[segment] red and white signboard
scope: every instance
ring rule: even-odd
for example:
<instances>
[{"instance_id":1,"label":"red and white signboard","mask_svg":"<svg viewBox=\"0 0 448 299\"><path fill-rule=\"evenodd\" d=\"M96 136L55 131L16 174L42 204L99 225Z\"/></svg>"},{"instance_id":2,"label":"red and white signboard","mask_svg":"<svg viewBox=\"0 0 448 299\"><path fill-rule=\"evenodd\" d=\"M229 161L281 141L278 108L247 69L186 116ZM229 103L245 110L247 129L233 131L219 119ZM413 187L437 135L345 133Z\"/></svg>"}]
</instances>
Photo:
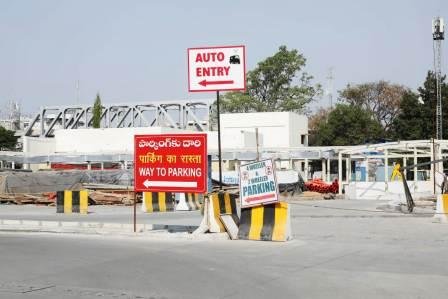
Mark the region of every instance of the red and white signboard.
<instances>
[{"instance_id":1,"label":"red and white signboard","mask_svg":"<svg viewBox=\"0 0 448 299\"><path fill-rule=\"evenodd\" d=\"M134 191L184 192L205 193L207 186L207 134L164 134L162 135L135 135L134 142Z\"/></svg>"},{"instance_id":2,"label":"red and white signboard","mask_svg":"<svg viewBox=\"0 0 448 299\"><path fill-rule=\"evenodd\" d=\"M246 84L245 50L245 46L224 46L220 47L188 48L188 68L189 92L215 91L229 91L246 90Z\"/></svg>"}]
</instances>

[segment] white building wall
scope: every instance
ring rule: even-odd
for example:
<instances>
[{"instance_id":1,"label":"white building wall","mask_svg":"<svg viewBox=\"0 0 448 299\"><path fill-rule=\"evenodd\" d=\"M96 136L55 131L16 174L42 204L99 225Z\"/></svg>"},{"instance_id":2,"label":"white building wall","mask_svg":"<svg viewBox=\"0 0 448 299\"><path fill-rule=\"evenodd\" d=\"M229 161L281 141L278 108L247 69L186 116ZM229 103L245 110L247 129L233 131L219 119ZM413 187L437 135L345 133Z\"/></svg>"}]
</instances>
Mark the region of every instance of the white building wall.
<instances>
[{"instance_id":1,"label":"white building wall","mask_svg":"<svg viewBox=\"0 0 448 299\"><path fill-rule=\"evenodd\" d=\"M55 138L24 137L24 143L23 152L35 155L41 154L46 155L56 153L133 153L134 149L134 135L139 134L187 133L200 133L196 131L188 131L159 127L148 127L146 128L117 128L93 129L55 130ZM254 132L238 130L221 131L221 144L223 149L256 149L256 137ZM204 132L208 134L207 143L208 151L217 153L218 149L218 135L216 131ZM259 142L262 142L263 138L259 133Z\"/></svg>"},{"instance_id":2,"label":"white building wall","mask_svg":"<svg viewBox=\"0 0 448 299\"><path fill-rule=\"evenodd\" d=\"M230 149L256 149L256 136L254 132L246 131L238 129L227 129L221 132L221 146L223 150ZM218 131L210 131L205 133L209 134L207 138L208 146L208 151L217 152L218 150ZM263 135L259 134L259 142L262 142L262 136Z\"/></svg>"},{"instance_id":3,"label":"white building wall","mask_svg":"<svg viewBox=\"0 0 448 299\"><path fill-rule=\"evenodd\" d=\"M145 134L175 133L180 131L171 128L153 127L142 127L140 128L117 128L95 129L56 130L54 139L55 141L55 153L109 153L115 152L124 153L133 153L134 149L134 135Z\"/></svg>"},{"instance_id":4,"label":"white building wall","mask_svg":"<svg viewBox=\"0 0 448 299\"><path fill-rule=\"evenodd\" d=\"M221 125L222 131L239 130L254 132L257 127L259 134L263 136L263 142L259 144L264 148L282 148L297 147L301 146L300 141L300 134L307 134L308 127L307 124L307 117L290 112L264 112L260 113L237 113L221 114Z\"/></svg>"},{"instance_id":5,"label":"white building wall","mask_svg":"<svg viewBox=\"0 0 448 299\"><path fill-rule=\"evenodd\" d=\"M291 146L296 147L304 146L308 146L308 117L304 115L294 114L296 113L289 113L289 119L290 123L289 127L290 141ZM304 136L304 143L302 143L302 136Z\"/></svg>"},{"instance_id":6,"label":"white building wall","mask_svg":"<svg viewBox=\"0 0 448 299\"><path fill-rule=\"evenodd\" d=\"M24 136L22 137L23 143L23 150L22 150L25 154L40 155L47 155L51 153L55 152L56 146L56 140L53 138L48 138L32 137Z\"/></svg>"},{"instance_id":7,"label":"white building wall","mask_svg":"<svg viewBox=\"0 0 448 299\"><path fill-rule=\"evenodd\" d=\"M257 146L255 129L258 128L258 139L260 151L267 148L281 148L300 147L301 134L307 134L307 117L289 112L270 112L266 113L245 113L223 114L221 118L221 144L223 150L248 150L255 151ZM142 127L138 128L116 128L60 130L55 130L55 138L24 137L24 152L33 155L41 154L46 155L56 153L128 153L132 154L134 149L134 135L139 134L188 133L197 133L199 132L160 127ZM217 131L208 131L208 152L217 153L218 149Z\"/></svg>"}]
</instances>

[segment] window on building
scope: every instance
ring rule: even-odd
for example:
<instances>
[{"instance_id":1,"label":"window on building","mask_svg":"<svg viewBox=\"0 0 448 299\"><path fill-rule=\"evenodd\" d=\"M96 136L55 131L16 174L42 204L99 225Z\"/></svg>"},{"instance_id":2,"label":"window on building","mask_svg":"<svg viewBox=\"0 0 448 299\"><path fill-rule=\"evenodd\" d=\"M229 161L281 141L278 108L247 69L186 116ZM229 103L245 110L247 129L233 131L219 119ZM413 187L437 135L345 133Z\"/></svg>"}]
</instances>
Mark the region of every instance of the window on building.
<instances>
[{"instance_id":1,"label":"window on building","mask_svg":"<svg viewBox=\"0 0 448 299\"><path fill-rule=\"evenodd\" d=\"M301 135L301 143L302 145L306 145L306 135Z\"/></svg>"}]
</instances>

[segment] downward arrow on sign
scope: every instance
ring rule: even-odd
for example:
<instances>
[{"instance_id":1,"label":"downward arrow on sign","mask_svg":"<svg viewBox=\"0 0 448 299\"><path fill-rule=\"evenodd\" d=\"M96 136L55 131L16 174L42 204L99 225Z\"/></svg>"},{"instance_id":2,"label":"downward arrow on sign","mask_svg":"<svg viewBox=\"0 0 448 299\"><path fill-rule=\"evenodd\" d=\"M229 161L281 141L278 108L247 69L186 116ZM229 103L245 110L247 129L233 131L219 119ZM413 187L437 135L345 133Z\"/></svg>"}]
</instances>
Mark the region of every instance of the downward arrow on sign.
<instances>
[{"instance_id":1,"label":"downward arrow on sign","mask_svg":"<svg viewBox=\"0 0 448 299\"><path fill-rule=\"evenodd\" d=\"M229 80L225 81L226 80L220 81L208 81L205 79L201 81L200 80L199 84L205 87L208 85L214 85L229 84L233 84L234 82L233 80Z\"/></svg>"}]
</instances>

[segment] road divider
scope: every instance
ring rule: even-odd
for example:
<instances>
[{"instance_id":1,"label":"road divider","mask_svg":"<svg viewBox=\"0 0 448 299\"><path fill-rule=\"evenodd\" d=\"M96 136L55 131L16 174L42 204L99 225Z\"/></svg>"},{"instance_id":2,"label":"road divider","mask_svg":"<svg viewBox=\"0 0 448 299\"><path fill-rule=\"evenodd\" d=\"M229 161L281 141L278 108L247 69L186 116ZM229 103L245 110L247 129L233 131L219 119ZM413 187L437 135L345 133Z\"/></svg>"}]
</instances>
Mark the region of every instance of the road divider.
<instances>
[{"instance_id":1,"label":"road divider","mask_svg":"<svg viewBox=\"0 0 448 299\"><path fill-rule=\"evenodd\" d=\"M436 210L436 212L434 217L438 219L442 222L448 222L448 194L439 194L441 195L437 195Z\"/></svg>"},{"instance_id":2,"label":"road divider","mask_svg":"<svg viewBox=\"0 0 448 299\"><path fill-rule=\"evenodd\" d=\"M201 209L202 203L203 205L204 196L203 194L195 193L176 193L176 211L190 211L197 210Z\"/></svg>"},{"instance_id":3,"label":"road divider","mask_svg":"<svg viewBox=\"0 0 448 299\"><path fill-rule=\"evenodd\" d=\"M290 208L288 204L289 203L282 202L271 204L246 208L241 209L240 225L238 232L238 239L251 240L274 241L289 241L292 237L291 233L290 212Z\"/></svg>"},{"instance_id":4,"label":"road divider","mask_svg":"<svg viewBox=\"0 0 448 299\"><path fill-rule=\"evenodd\" d=\"M143 192L142 211L146 213L159 212L171 212L175 211L175 194L170 192Z\"/></svg>"},{"instance_id":5,"label":"road divider","mask_svg":"<svg viewBox=\"0 0 448 299\"><path fill-rule=\"evenodd\" d=\"M237 195L226 192L221 191L216 193L212 193L205 197L204 202L204 213L203 218L199 227L194 233L197 234L208 232L215 233L227 232L220 218L220 214L227 214L234 215L234 217L238 218L237 207Z\"/></svg>"},{"instance_id":6,"label":"road divider","mask_svg":"<svg viewBox=\"0 0 448 299\"><path fill-rule=\"evenodd\" d=\"M56 212L59 213L69 214L73 213L88 214L88 191L86 190L75 191L69 190L65 190L63 191L58 191L56 198Z\"/></svg>"}]
</instances>

